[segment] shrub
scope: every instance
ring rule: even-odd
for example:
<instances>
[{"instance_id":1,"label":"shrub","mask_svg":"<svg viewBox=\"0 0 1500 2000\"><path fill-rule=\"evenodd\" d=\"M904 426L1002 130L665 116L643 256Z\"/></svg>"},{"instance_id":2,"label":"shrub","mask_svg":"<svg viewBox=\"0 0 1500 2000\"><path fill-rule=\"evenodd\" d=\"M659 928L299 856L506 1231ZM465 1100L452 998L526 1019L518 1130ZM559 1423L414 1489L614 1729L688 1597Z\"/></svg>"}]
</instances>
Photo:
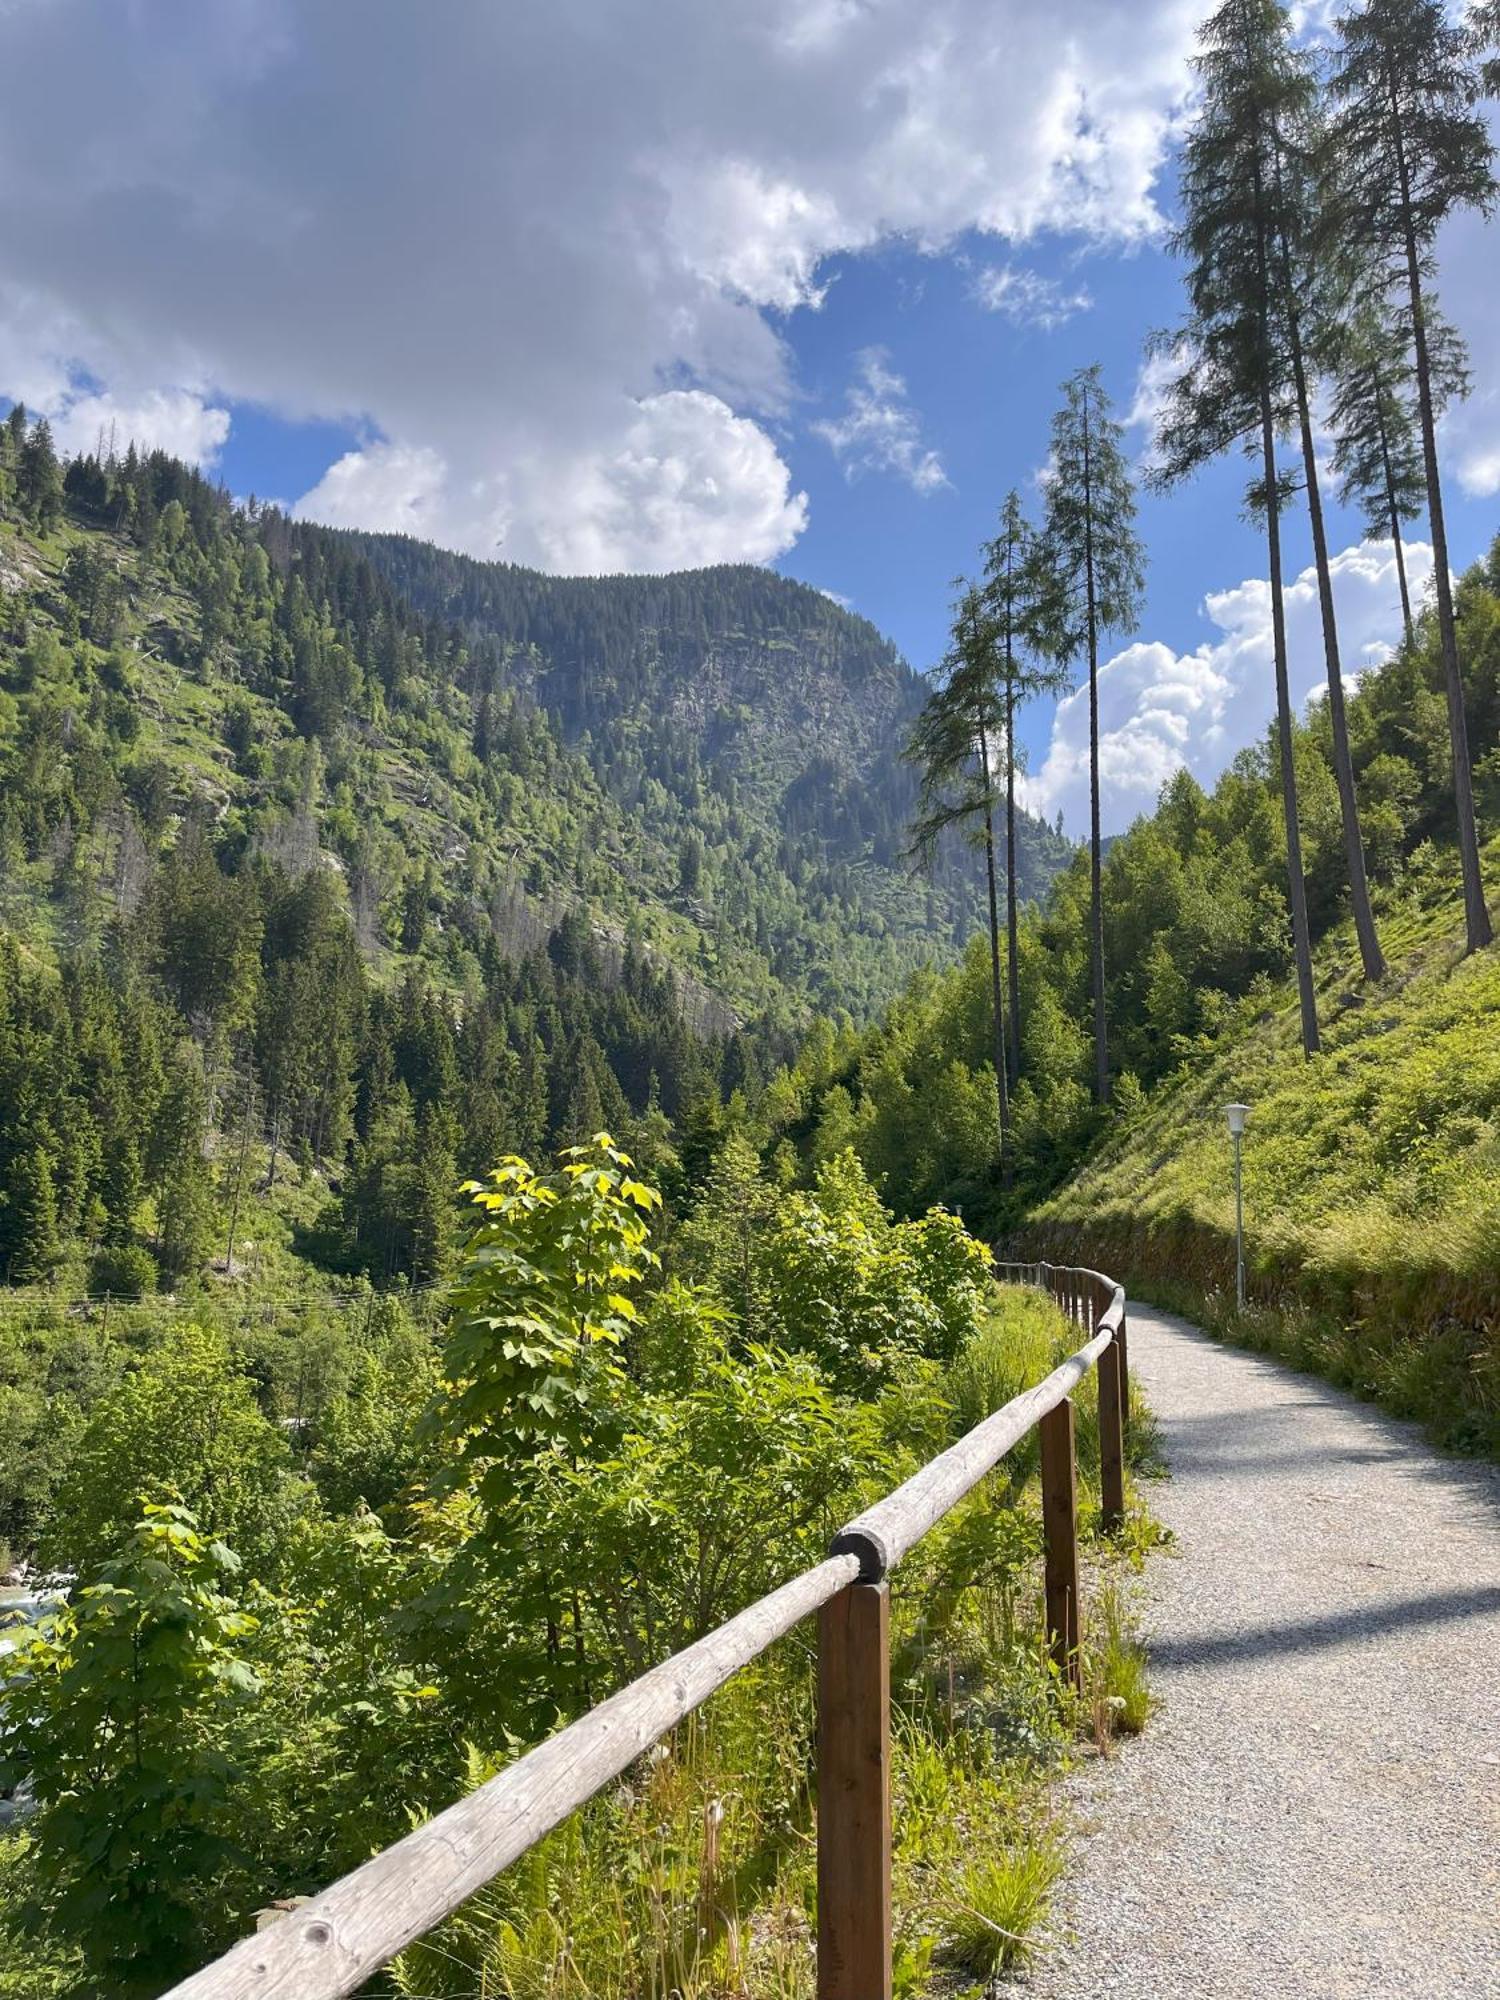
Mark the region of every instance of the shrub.
<instances>
[{"instance_id":1,"label":"shrub","mask_svg":"<svg viewBox=\"0 0 1500 2000\"><path fill-rule=\"evenodd\" d=\"M127 1299L140 1299L157 1291L159 1274L156 1262L149 1251L138 1245L103 1246L94 1256L89 1269L89 1290L94 1296Z\"/></svg>"}]
</instances>

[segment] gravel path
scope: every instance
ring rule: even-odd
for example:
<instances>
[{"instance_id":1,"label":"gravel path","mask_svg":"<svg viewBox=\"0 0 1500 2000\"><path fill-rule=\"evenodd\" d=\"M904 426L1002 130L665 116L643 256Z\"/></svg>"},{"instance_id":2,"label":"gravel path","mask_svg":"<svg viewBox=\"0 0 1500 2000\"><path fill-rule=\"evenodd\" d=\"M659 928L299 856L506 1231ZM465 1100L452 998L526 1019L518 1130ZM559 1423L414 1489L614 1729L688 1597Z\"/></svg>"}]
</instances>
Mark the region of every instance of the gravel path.
<instances>
[{"instance_id":1,"label":"gravel path","mask_svg":"<svg viewBox=\"0 0 1500 2000\"><path fill-rule=\"evenodd\" d=\"M1124 1994L1132 2000L1376 2000L1500 2000L1500 1470L1439 1458L1412 1427L1396 1423L1322 1383L1217 1344L1172 1315L1131 1307L1131 1363L1159 1416L1172 1479L1153 1491L1152 1506L1177 1536L1177 1552L1154 1560L1141 1598L1160 1710L1143 1738L1069 1781L1084 1835L1062 1904L1059 1944L1023 1985L1036 2000Z\"/></svg>"}]
</instances>

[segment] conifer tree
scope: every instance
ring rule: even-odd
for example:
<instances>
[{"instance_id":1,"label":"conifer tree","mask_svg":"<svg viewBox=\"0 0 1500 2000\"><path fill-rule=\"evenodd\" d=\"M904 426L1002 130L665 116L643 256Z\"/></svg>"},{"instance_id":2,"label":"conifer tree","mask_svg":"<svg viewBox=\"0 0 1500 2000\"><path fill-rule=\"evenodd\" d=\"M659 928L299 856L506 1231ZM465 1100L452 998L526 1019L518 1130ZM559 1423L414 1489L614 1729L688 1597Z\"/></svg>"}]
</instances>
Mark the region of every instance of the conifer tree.
<instances>
[{"instance_id":1,"label":"conifer tree","mask_svg":"<svg viewBox=\"0 0 1500 2000\"><path fill-rule=\"evenodd\" d=\"M1333 464L1340 481L1339 500L1360 513L1366 534L1391 541L1396 565L1406 641L1412 643L1414 623L1401 524L1418 517L1425 499L1425 482L1406 351L1387 319L1373 302L1364 302L1347 317L1335 316L1325 337L1324 355L1333 387L1331 422L1336 443Z\"/></svg>"},{"instance_id":2,"label":"conifer tree","mask_svg":"<svg viewBox=\"0 0 1500 2000\"><path fill-rule=\"evenodd\" d=\"M1336 293L1325 274L1329 268L1317 253L1318 163L1325 153L1316 90L1309 59L1291 48L1287 15L1279 8L1266 17L1264 30L1280 38L1270 57L1286 78L1280 102L1270 115L1273 150L1276 271L1281 287L1286 330L1286 353L1296 411L1320 605L1334 770L1339 797L1351 907L1365 977L1377 981L1387 972L1371 905L1347 725L1340 649L1313 420L1309 349L1315 347L1317 321L1336 312Z\"/></svg>"},{"instance_id":3,"label":"conifer tree","mask_svg":"<svg viewBox=\"0 0 1500 2000\"><path fill-rule=\"evenodd\" d=\"M1476 0L1469 10L1466 25L1472 53L1478 61L1484 92L1491 97L1500 97L1500 0Z\"/></svg>"},{"instance_id":4,"label":"conifer tree","mask_svg":"<svg viewBox=\"0 0 1500 2000\"><path fill-rule=\"evenodd\" d=\"M1368 0L1366 7L1341 15L1331 89L1338 111L1334 136L1341 172L1339 226L1393 298L1400 298L1399 321L1413 357L1434 563L1434 594L1444 668L1468 947L1479 950L1494 937L1481 877L1463 687L1459 660L1436 433L1437 399L1431 329L1436 232L1449 216L1467 207L1488 214L1497 197L1494 148L1478 100L1486 83L1477 34L1452 23L1441 0ZM1484 8L1477 27L1487 29Z\"/></svg>"},{"instance_id":5,"label":"conifer tree","mask_svg":"<svg viewBox=\"0 0 1500 2000\"><path fill-rule=\"evenodd\" d=\"M1101 369L1096 365L1078 371L1063 385L1064 405L1053 420L1044 540L1051 595L1049 636L1055 659L1065 662L1086 654L1089 675L1091 892L1090 947L1092 981L1095 1102L1108 1102L1109 1076L1104 972L1099 749L1098 658L1101 635L1134 626L1144 583L1144 551L1134 529L1135 495L1119 426L1102 385Z\"/></svg>"},{"instance_id":6,"label":"conifer tree","mask_svg":"<svg viewBox=\"0 0 1500 2000\"><path fill-rule=\"evenodd\" d=\"M61 518L64 505L64 487L62 470L56 452L50 425L45 418L40 418L28 433L21 455L19 482L22 500L31 518L44 533L50 532Z\"/></svg>"},{"instance_id":7,"label":"conifer tree","mask_svg":"<svg viewBox=\"0 0 1500 2000\"><path fill-rule=\"evenodd\" d=\"M24 404L18 402L13 406L0 430L0 506L8 510L18 493L20 472L27 428L27 414Z\"/></svg>"},{"instance_id":8,"label":"conifer tree","mask_svg":"<svg viewBox=\"0 0 1500 2000\"><path fill-rule=\"evenodd\" d=\"M1277 439L1297 423L1283 291L1276 278L1278 223L1276 208L1277 123L1306 101L1306 72L1287 58L1283 11L1276 0L1226 0L1201 27L1195 66L1203 86L1202 103L1183 147L1181 188L1185 219L1173 245L1188 261L1189 314L1174 344L1184 359L1168 393L1157 437L1156 485L1170 486L1238 444L1260 463L1248 497L1266 521L1281 788L1287 854L1288 894L1304 1053L1310 1057L1319 1047L1294 760L1280 533L1287 482L1277 462Z\"/></svg>"},{"instance_id":9,"label":"conifer tree","mask_svg":"<svg viewBox=\"0 0 1500 2000\"><path fill-rule=\"evenodd\" d=\"M1018 860L1016 836L1016 777L1023 763L1016 737L1017 711L1029 700L1043 694L1059 694L1069 685L1066 668L1048 657L1050 596L1042 547L1022 508L1019 494L1013 488L1003 505L999 534L986 546L985 595L995 631L995 661L1000 691L1000 751L1005 763L1005 852L1009 1046L1011 1083L1019 1080L1021 1053L1019 970Z\"/></svg>"},{"instance_id":10,"label":"conifer tree","mask_svg":"<svg viewBox=\"0 0 1500 2000\"><path fill-rule=\"evenodd\" d=\"M6 1251L6 1274L11 1281L39 1280L45 1277L60 1254L57 1211L51 1161L46 1147L39 1141L22 1150L11 1169L3 1236L0 1240Z\"/></svg>"},{"instance_id":11,"label":"conifer tree","mask_svg":"<svg viewBox=\"0 0 1500 2000\"><path fill-rule=\"evenodd\" d=\"M919 804L912 835L912 851L930 860L944 830L978 820L986 858L993 1042L1002 1187L1009 1188L1013 1179L1007 1046L1002 981L994 822L996 800L994 754L1004 727L996 623L984 589L963 581L955 608L951 642L940 668L941 678L916 722L905 754L920 772Z\"/></svg>"}]
</instances>

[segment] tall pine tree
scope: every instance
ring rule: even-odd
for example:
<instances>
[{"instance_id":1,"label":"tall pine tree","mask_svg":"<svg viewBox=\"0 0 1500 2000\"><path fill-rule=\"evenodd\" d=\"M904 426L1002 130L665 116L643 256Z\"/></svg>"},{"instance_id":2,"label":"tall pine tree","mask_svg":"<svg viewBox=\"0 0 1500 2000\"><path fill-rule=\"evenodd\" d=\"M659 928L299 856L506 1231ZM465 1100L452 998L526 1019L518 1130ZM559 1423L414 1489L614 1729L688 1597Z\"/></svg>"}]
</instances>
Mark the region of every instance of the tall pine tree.
<instances>
[{"instance_id":1,"label":"tall pine tree","mask_svg":"<svg viewBox=\"0 0 1500 2000\"><path fill-rule=\"evenodd\" d=\"M1144 550L1135 532L1135 493L1118 425L1097 365L1079 370L1063 385L1064 404L1053 420L1044 538L1053 594L1050 635L1055 657L1065 662L1086 655L1089 681L1091 894L1090 940L1093 1016L1095 1102L1107 1103L1109 1086L1103 930L1099 747L1098 659L1101 636L1134 626L1144 583Z\"/></svg>"},{"instance_id":2,"label":"tall pine tree","mask_svg":"<svg viewBox=\"0 0 1500 2000\"><path fill-rule=\"evenodd\" d=\"M1009 1188L1013 1180L1007 1048L1002 983L995 841L995 757L1004 723L998 668L997 627L983 588L964 582L955 609L951 643L941 667L941 679L916 722L906 754L920 772L919 807L913 830L913 850L930 859L944 830L978 820L986 858L993 1042L1002 1187Z\"/></svg>"},{"instance_id":3,"label":"tall pine tree","mask_svg":"<svg viewBox=\"0 0 1500 2000\"><path fill-rule=\"evenodd\" d=\"M1283 9L1273 0L1226 0L1201 27L1196 62L1203 100L1183 148L1181 181L1184 221L1174 245L1188 263L1189 314L1173 348L1182 358L1158 425L1155 484L1169 486L1236 445L1260 461L1249 497L1266 522L1282 803L1287 853L1288 894L1304 1053L1311 1057L1319 1046L1294 759L1280 534L1286 482L1277 459L1277 439L1297 423L1283 289L1277 279L1278 219L1276 208L1277 127L1305 100L1306 74L1286 57Z\"/></svg>"},{"instance_id":4,"label":"tall pine tree","mask_svg":"<svg viewBox=\"0 0 1500 2000\"><path fill-rule=\"evenodd\" d=\"M1360 512L1366 534L1392 542L1407 643L1413 639L1414 623L1402 527L1419 516L1425 500L1425 480L1406 349L1377 303L1363 300L1347 313L1332 316L1324 333L1322 356L1332 385L1331 424L1335 440L1334 465L1341 503Z\"/></svg>"},{"instance_id":5,"label":"tall pine tree","mask_svg":"<svg viewBox=\"0 0 1500 2000\"><path fill-rule=\"evenodd\" d=\"M1016 777L1023 764L1016 736L1017 711L1029 700L1043 694L1059 694L1069 685L1066 667L1048 658L1050 604L1047 571L1040 542L1023 512L1019 495L1013 488L1002 508L999 534L986 546L985 594L995 633L995 665L1000 691L1000 751L1005 767L1005 853L1009 1044L1012 1083L1019 1079L1021 1055L1021 1019L1019 973L1019 896L1016 827Z\"/></svg>"},{"instance_id":6,"label":"tall pine tree","mask_svg":"<svg viewBox=\"0 0 1500 2000\"><path fill-rule=\"evenodd\" d=\"M1339 798L1351 908L1365 977L1377 981L1387 970L1372 910L1347 725L1340 648L1315 437L1309 353L1315 346L1318 321L1335 316L1338 292L1317 249L1320 164L1326 153L1316 88L1309 59L1291 48L1287 16L1279 9L1266 22L1281 44L1267 53L1286 80L1279 105L1271 111L1276 229L1275 269L1281 285L1288 362L1296 411L1320 605L1334 770Z\"/></svg>"},{"instance_id":7,"label":"tall pine tree","mask_svg":"<svg viewBox=\"0 0 1500 2000\"><path fill-rule=\"evenodd\" d=\"M1340 224L1400 306L1399 317L1414 363L1433 554L1435 600L1444 668L1468 947L1479 950L1494 937L1481 877L1466 715L1457 640L1436 433L1437 401L1430 321L1436 233L1449 216L1467 207L1488 214L1497 199L1494 150L1479 102L1485 79L1474 37L1451 21L1442 0L1369 0L1364 8L1341 15L1331 89L1337 107L1337 157L1342 162Z\"/></svg>"}]
</instances>

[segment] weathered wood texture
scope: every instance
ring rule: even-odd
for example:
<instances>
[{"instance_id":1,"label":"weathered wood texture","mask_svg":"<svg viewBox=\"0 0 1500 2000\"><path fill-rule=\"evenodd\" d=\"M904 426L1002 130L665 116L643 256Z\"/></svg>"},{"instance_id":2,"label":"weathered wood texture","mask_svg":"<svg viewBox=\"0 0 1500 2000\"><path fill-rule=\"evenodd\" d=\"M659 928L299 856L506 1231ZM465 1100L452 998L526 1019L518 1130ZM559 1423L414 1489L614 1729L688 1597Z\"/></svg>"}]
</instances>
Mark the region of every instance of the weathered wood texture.
<instances>
[{"instance_id":1,"label":"weathered wood texture","mask_svg":"<svg viewBox=\"0 0 1500 2000\"><path fill-rule=\"evenodd\" d=\"M1123 1424L1128 1433L1130 1418L1130 1396L1128 1325L1123 1292L1120 1299L1120 1312L1115 1341L1118 1357L1120 1381L1120 1396Z\"/></svg>"},{"instance_id":2,"label":"weathered wood texture","mask_svg":"<svg viewBox=\"0 0 1500 2000\"><path fill-rule=\"evenodd\" d=\"M854 1583L824 1605L819 1614L818 1671L817 2000L892 2000L891 1795L889 1593L887 1584Z\"/></svg>"},{"instance_id":3,"label":"weathered wood texture","mask_svg":"<svg viewBox=\"0 0 1500 2000\"><path fill-rule=\"evenodd\" d=\"M412 1940L428 1931L615 1777L745 1665L853 1581L858 1567L851 1556L835 1556L800 1576L637 1680L398 1843L386 1849L265 1932L244 1939L213 1964L176 1986L164 2000L343 2000Z\"/></svg>"},{"instance_id":4,"label":"weathered wood texture","mask_svg":"<svg viewBox=\"0 0 1500 2000\"><path fill-rule=\"evenodd\" d=\"M1071 1400L1064 1399L1048 1410L1039 1423L1045 1554L1045 1592L1048 1639L1055 1663L1077 1684L1080 1665L1079 1583L1076 1523L1076 1490L1074 1416Z\"/></svg>"}]
</instances>

